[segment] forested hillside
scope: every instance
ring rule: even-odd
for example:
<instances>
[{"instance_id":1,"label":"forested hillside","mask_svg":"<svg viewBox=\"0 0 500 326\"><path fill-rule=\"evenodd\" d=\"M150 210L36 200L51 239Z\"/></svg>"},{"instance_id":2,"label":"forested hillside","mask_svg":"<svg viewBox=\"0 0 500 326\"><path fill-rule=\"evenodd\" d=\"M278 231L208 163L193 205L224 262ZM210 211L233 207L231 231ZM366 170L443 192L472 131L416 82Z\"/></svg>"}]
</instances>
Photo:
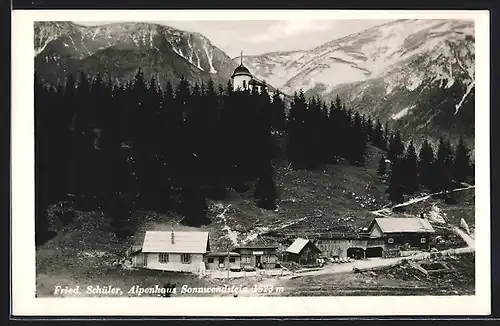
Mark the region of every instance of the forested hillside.
<instances>
[{"instance_id":1,"label":"forested hillside","mask_svg":"<svg viewBox=\"0 0 500 326\"><path fill-rule=\"evenodd\" d=\"M189 84L185 78L167 83L166 88L160 88L155 78L146 81L140 69L132 82L117 86L102 76L69 75L66 84L56 88L43 84L35 75L36 153L36 229L37 243L42 243L52 236L47 219L47 206L67 202L79 211L100 211L111 217L111 224L120 239L134 234L138 213L142 211L177 212L183 216L182 224L193 226L209 224L207 201L211 199L224 200L228 191L245 192L253 188L255 205L266 210L275 210L280 200L275 175L277 161L285 162L293 169L317 170L325 164L338 164L341 160L363 169L367 147L374 145L387 154L380 158L380 181L387 179L389 200L400 202L405 194L412 194L420 188L439 190L451 189L453 182L462 182L472 175L469 151L461 141L456 147L443 138L436 152L427 142L419 151L411 143L405 148L399 131L382 127L380 123L351 110L339 97L333 103L326 103L316 97L307 100L302 91L296 93L288 111L278 92L233 91L231 85ZM69 224L75 212L68 210L58 218Z\"/></svg>"}]
</instances>

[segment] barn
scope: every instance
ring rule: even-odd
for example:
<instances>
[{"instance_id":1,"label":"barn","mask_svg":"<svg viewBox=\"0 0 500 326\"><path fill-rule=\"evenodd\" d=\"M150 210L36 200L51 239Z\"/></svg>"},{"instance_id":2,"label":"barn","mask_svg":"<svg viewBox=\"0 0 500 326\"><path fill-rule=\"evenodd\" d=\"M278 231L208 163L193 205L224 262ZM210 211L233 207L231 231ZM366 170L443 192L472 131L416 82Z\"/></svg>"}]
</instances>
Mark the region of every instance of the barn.
<instances>
[{"instance_id":1,"label":"barn","mask_svg":"<svg viewBox=\"0 0 500 326\"><path fill-rule=\"evenodd\" d=\"M380 239L384 239L386 249L411 249L430 250L430 236L435 232L432 226L428 220L424 218L391 217L389 218L375 218L369 226L368 231L370 238Z\"/></svg>"},{"instance_id":2,"label":"barn","mask_svg":"<svg viewBox=\"0 0 500 326\"><path fill-rule=\"evenodd\" d=\"M301 264L312 264L316 263L317 258L318 258L321 251L314 243L307 239L298 238L285 250L285 260L295 262Z\"/></svg>"},{"instance_id":3,"label":"barn","mask_svg":"<svg viewBox=\"0 0 500 326\"><path fill-rule=\"evenodd\" d=\"M388 218L374 218L365 233L351 234L319 234L314 240L314 244L321 250L323 255L327 257L353 258L358 259L380 257L386 256L390 253L394 253L399 254L400 251L409 250L430 250L430 238L435 231L427 219L422 218L404 217L390 217Z\"/></svg>"}]
</instances>

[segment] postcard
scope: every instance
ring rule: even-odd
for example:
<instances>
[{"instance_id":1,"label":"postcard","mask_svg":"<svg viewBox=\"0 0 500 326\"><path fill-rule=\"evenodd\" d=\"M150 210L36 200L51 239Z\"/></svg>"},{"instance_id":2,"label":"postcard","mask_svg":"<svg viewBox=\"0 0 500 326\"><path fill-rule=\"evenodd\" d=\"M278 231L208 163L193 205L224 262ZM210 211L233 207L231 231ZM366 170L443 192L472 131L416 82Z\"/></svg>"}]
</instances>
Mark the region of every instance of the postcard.
<instances>
[{"instance_id":1,"label":"postcard","mask_svg":"<svg viewBox=\"0 0 500 326\"><path fill-rule=\"evenodd\" d=\"M13 11L12 58L12 313L17 316L111 315L116 316L354 316L413 315L484 315L490 312L489 61L489 15L487 11L233 11L44 11Z\"/></svg>"}]
</instances>

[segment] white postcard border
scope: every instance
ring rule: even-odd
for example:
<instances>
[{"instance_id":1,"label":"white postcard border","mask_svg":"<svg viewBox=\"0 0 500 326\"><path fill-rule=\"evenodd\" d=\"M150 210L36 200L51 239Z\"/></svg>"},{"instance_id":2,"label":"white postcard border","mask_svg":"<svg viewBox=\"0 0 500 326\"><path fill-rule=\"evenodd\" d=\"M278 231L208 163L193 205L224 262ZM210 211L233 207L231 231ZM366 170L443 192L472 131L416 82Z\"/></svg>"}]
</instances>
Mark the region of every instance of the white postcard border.
<instances>
[{"instance_id":1,"label":"white postcard border","mask_svg":"<svg viewBox=\"0 0 500 326\"><path fill-rule=\"evenodd\" d=\"M188 11L85 11L19 10L12 13L12 227L12 313L17 316L51 315L56 316L82 315L123 316L143 315L154 316L348 316L371 315L375 316L394 315L484 315L490 313L490 228L489 87L489 61L489 11L346 11L342 10L280 11L234 11L208 11L204 10ZM476 171L476 296L422 297L313 297L189 298L170 298L166 299L146 298L35 298L36 279L35 269L34 214L34 126L33 94L34 70L33 21L157 21L180 20L276 20L277 16L279 20L292 19L401 19L405 18L424 19L469 19L475 21L476 59L476 84L475 139Z\"/></svg>"}]
</instances>

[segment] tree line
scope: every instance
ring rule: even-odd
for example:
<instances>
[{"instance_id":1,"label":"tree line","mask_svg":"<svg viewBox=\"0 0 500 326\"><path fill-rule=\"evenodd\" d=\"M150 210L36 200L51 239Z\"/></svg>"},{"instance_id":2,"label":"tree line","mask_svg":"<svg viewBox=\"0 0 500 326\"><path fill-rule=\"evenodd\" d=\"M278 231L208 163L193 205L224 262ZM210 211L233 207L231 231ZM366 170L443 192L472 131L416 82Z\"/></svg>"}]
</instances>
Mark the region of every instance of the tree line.
<instances>
[{"instance_id":1,"label":"tree line","mask_svg":"<svg viewBox=\"0 0 500 326\"><path fill-rule=\"evenodd\" d=\"M141 210L178 211L183 217L182 223L197 226L209 223L207 215L207 199L225 199L228 189L246 193L253 186L255 204L264 209L275 209L278 195L275 181L276 159L279 135L285 135L286 158L292 169L315 169L324 164L335 164L344 160L353 165L364 166L368 143L385 151L387 156L380 159L379 174L389 178L388 192L390 200L399 201L403 194L412 194L421 185L434 189L451 185L450 178L456 181L465 180L471 172L467 149L463 143L451 154L451 145L442 139L436 159L429 144L425 142L418 158L412 142L406 149L398 131L392 131L378 120L349 109L339 97L329 104L316 97L306 99L302 91L294 93L287 115L281 93L245 89L234 92L231 83L216 86L213 82L192 85L182 76L174 88L169 81L164 88L160 88L155 78L146 81L140 69L134 79L124 84L115 84L103 75L89 76L82 72L76 76L68 75L66 83L57 87L46 86L35 74L35 130L37 212L35 217L38 242L43 242L48 228L46 209L48 205L71 198L79 210L104 210L111 218L111 224L119 237L125 237L135 232L137 212Z\"/></svg>"},{"instance_id":2,"label":"tree line","mask_svg":"<svg viewBox=\"0 0 500 326\"><path fill-rule=\"evenodd\" d=\"M389 200L401 204L405 195L413 195L420 189L426 189L432 192L443 192L445 200L454 201L453 194L451 190L467 181L474 176L474 166L471 161L470 151L461 137L455 147L451 145L450 141L441 136L436 151L426 138L423 142L418 155L412 139L405 148L398 130L389 139L387 146L387 155L380 158L378 169L378 174L389 178L389 185L387 189Z\"/></svg>"},{"instance_id":3,"label":"tree line","mask_svg":"<svg viewBox=\"0 0 500 326\"><path fill-rule=\"evenodd\" d=\"M46 207L70 194L79 208L85 210L101 209L108 213L119 236L131 235L135 227L135 212L141 209L161 211L176 210L184 216L183 223L194 226L209 223L207 216L207 198L222 199L229 188L244 192L255 182L255 202L264 209L276 208L276 192L273 161L277 150L272 130L283 130L285 123L285 105L278 91L273 93L245 90L234 92L231 84L215 86L213 82L191 85L183 76L175 89L170 82L161 90L154 77L146 82L140 69L133 80L123 85L114 85L111 80L99 75L90 77L81 72L77 78L68 75L66 84L55 88L47 86L35 75L35 85L37 206L36 223L41 239L47 227Z\"/></svg>"},{"instance_id":4,"label":"tree line","mask_svg":"<svg viewBox=\"0 0 500 326\"><path fill-rule=\"evenodd\" d=\"M295 92L290 108L287 126L288 145L287 150L287 156L292 167L313 169L323 164L334 164L343 159L354 165L363 165L368 143L370 139L368 130L373 123L370 118L348 109L339 97L329 105L317 97L306 100L303 91Z\"/></svg>"}]
</instances>

